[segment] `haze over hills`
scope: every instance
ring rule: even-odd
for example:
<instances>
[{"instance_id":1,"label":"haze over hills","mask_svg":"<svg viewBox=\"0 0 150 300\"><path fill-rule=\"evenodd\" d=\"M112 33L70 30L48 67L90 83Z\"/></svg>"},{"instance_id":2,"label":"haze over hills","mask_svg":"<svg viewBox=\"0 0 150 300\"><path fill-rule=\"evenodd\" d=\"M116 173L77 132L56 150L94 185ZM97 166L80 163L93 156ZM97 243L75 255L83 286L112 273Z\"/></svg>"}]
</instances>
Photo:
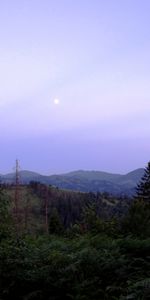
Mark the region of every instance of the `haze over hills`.
<instances>
[{"instance_id":1,"label":"haze over hills","mask_svg":"<svg viewBox=\"0 0 150 300\"><path fill-rule=\"evenodd\" d=\"M134 194L135 188L137 184L140 180L144 173L144 169L140 168L128 173L124 175L119 174L115 174L99 171L88 171L80 170L64 174L47 176L39 174L38 173L25 170L19 172L20 180L20 184L27 184L31 181L38 181L42 183L57 186L58 188L71 190L85 192L107 192L116 195L124 195L122 194L130 195ZM10 184L15 182L15 173L11 173L0 176L1 182Z\"/></svg>"}]
</instances>

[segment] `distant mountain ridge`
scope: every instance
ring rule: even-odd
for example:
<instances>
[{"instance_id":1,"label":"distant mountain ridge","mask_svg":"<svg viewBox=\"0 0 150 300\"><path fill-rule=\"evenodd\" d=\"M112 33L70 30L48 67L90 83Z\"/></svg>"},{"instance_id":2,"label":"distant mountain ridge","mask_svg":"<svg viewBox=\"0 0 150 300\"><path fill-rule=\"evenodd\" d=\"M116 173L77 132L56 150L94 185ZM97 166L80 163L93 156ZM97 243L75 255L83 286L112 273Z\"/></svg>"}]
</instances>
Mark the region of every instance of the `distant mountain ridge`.
<instances>
[{"instance_id":1,"label":"distant mountain ridge","mask_svg":"<svg viewBox=\"0 0 150 300\"><path fill-rule=\"evenodd\" d=\"M20 184L27 184L31 181L38 181L42 183L56 186L62 189L66 189L71 190L85 192L107 192L116 195L121 195L125 194L127 195L131 195L135 192L135 188L137 184L140 180L144 173L144 169L140 168L126 174L125 175L109 173L100 171L89 171L79 170L59 175L53 175L49 176L38 174L38 173L25 170L19 172L20 180ZM0 175L1 182L10 184L15 182L15 173L11 173L4 175Z\"/></svg>"}]
</instances>

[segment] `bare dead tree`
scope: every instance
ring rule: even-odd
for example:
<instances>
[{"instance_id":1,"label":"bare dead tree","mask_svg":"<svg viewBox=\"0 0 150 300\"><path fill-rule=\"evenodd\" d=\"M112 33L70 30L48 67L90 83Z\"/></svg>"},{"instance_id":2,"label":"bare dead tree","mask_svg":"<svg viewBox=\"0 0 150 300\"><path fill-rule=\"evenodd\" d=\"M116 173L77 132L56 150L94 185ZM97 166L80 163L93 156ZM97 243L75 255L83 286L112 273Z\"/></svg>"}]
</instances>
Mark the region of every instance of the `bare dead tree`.
<instances>
[{"instance_id":1,"label":"bare dead tree","mask_svg":"<svg viewBox=\"0 0 150 300\"><path fill-rule=\"evenodd\" d=\"M17 158L16 160L15 175L15 190L14 205L14 215L16 230L18 234L19 228L19 188L20 184L19 179L19 162Z\"/></svg>"},{"instance_id":2,"label":"bare dead tree","mask_svg":"<svg viewBox=\"0 0 150 300\"><path fill-rule=\"evenodd\" d=\"M30 203L30 199L28 195L27 195L24 211L24 215L25 229L27 232L28 228L29 217Z\"/></svg>"},{"instance_id":3,"label":"bare dead tree","mask_svg":"<svg viewBox=\"0 0 150 300\"><path fill-rule=\"evenodd\" d=\"M49 231L48 220L48 201L49 191L48 186L46 186L45 201L45 227L47 235Z\"/></svg>"}]
</instances>

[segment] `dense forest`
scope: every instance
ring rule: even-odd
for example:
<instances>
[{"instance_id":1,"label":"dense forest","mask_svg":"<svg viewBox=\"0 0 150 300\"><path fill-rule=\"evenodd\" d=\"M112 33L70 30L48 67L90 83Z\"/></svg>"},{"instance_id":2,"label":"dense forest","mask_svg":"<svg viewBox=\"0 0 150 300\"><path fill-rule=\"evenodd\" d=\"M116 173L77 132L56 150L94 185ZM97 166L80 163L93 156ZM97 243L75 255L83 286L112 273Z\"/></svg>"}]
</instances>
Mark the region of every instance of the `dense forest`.
<instances>
[{"instance_id":1,"label":"dense forest","mask_svg":"<svg viewBox=\"0 0 150 300\"><path fill-rule=\"evenodd\" d=\"M150 299L150 162L144 172L145 173L137 187L135 196L131 198L126 196L116 197L107 193L84 193L65 190L33 181L26 185L1 184L0 191L0 300L14 299L18 300L45 299L49 300L72 299L76 300L117 299L123 300L128 299Z\"/></svg>"}]
</instances>

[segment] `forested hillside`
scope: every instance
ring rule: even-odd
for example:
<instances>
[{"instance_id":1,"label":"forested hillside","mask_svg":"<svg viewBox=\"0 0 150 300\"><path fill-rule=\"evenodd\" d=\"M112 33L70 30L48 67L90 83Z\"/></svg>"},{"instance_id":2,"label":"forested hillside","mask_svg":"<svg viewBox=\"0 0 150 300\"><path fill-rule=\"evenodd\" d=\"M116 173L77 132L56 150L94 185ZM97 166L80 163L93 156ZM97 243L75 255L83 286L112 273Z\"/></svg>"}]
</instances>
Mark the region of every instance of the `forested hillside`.
<instances>
[{"instance_id":1,"label":"forested hillside","mask_svg":"<svg viewBox=\"0 0 150 300\"><path fill-rule=\"evenodd\" d=\"M106 193L85 193L62 190L34 181L27 185L1 185L0 194L0 300L14 299L19 300L50 300L73 299L77 300L116 299L120 300L131 299L150 299L150 183L150 162L142 178L137 187L136 196L132 198L115 197Z\"/></svg>"},{"instance_id":2,"label":"forested hillside","mask_svg":"<svg viewBox=\"0 0 150 300\"><path fill-rule=\"evenodd\" d=\"M26 171L19 171L20 182L23 184L28 184L32 181L38 181L44 184L52 185L59 188L64 189L85 192L102 192L100 193L106 192L112 194L116 196L126 195L130 196L135 193L135 188L137 184L143 175L145 170L141 168L124 175L117 174L113 174L99 171L84 171L82 170L59 175L44 176L34 172ZM0 176L2 183L6 183L11 184L15 182L15 173L11 173L9 174Z\"/></svg>"},{"instance_id":3,"label":"forested hillside","mask_svg":"<svg viewBox=\"0 0 150 300\"><path fill-rule=\"evenodd\" d=\"M106 193L91 193L93 192L88 193L76 192L65 190L61 190L57 188L32 181L29 185L19 185L17 189L18 199L17 209L18 209L19 226L22 230L33 231L44 230L45 214L47 214L49 218L52 216L54 211L58 214L60 220L65 228L72 226L81 220L83 214L86 209L90 208L94 209L96 214L100 217L105 220L114 217L120 217L127 212L128 208L133 200L127 197L115 197ZM2 185L3 192L8 198L10 204L10 208L12 216L15 208L15 197L16 189L15 185Z\"/></svg>"}]
</instances>

